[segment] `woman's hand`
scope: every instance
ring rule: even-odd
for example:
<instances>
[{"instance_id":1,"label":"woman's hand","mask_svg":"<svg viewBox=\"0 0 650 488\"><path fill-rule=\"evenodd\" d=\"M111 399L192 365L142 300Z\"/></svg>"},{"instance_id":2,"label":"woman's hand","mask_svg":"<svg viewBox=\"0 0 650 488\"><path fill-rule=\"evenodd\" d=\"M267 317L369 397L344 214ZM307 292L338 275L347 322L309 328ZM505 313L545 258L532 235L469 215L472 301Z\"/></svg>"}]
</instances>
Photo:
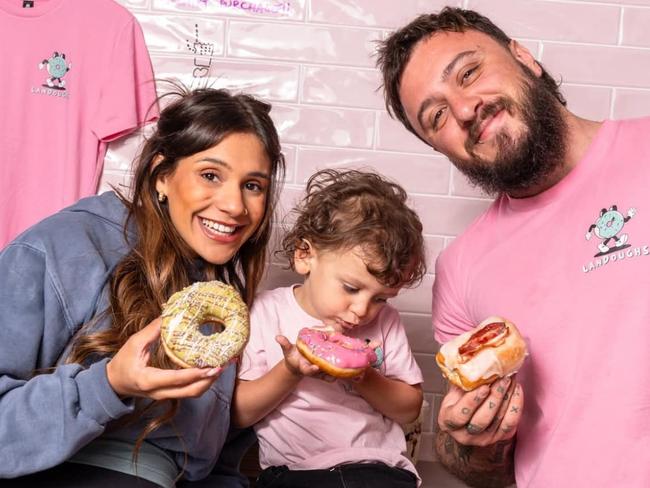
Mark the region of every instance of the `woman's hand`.
<instances>
[{"instance_id":1,"label":"woman's hand","mask_svg":"<svg viewBox=\"0 0 650 488\"><path fill-rule=\"evenodd\" d=\"M477 446L488 446L497 442L510 439L514 436L523 411L524 397L522 387L516 382L514 377L500 379L491 385L484 385L470 392L466 392L454 385L450 385L450 389L442 401L438 421L441 430L449 433L458 444Z\"/></svg>"},{"instance_id":2,"label":"woman's hand","mask_svg":"<svg viewBox=\"0 0 650 488\"><path fill-rule=\"evenodd\" d=\"M176 398L197 397L203 394L217 378L224 368L192 368L177 370L166 370L148 366L151 347L159 338L160 334L161 319L157 318L139 332L131 336L115 355L107 364L107 377L112 388L120 397L144 397L158 400Z\"/></svg>"}]
</instances>

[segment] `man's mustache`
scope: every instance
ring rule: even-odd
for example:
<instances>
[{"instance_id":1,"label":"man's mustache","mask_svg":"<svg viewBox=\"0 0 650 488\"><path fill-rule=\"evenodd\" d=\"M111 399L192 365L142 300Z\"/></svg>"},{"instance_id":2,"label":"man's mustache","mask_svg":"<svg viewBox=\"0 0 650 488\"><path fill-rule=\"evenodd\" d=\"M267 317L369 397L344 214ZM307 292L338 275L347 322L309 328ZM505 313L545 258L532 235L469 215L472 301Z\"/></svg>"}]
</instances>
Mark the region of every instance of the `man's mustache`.
<instances>
[{"instance_id":1,"label":"man's mustache","mask_svg":"<svg viewBox=\"0 0 650 488\"><path fill-rule=\"evenodd\" d=\"M510 99L505 97L501 97L494 101L486 104L485 104L480 110L477 116L471 124L469 128L468 135L465 145L467 152L471 154L474 147L478 143L481 132L481 126L485 120L495 115L502 110L507 110L510 114L515 103Z\"/></svg>"}]
</instances>

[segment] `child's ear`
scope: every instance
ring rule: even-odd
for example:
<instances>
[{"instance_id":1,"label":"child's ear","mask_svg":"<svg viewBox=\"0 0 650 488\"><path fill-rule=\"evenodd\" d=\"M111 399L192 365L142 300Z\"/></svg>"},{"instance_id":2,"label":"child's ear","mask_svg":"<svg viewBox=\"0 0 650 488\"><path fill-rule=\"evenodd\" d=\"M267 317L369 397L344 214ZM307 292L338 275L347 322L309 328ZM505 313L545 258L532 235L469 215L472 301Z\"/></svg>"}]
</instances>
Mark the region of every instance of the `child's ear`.
<instances>
[{"instance_id":1,"label":"child's ear","mask_svg":"<svg viewBox=\"0 0 650 488\"><path fill-rule=\"evenodd\" d=\"M305 276L309 274L311 269L312 260L315 255L315 250L309 241L303 238L300 243L296 247L294 253L294 267L296 272L301 275Z\"/></svg>"}]
</instances>

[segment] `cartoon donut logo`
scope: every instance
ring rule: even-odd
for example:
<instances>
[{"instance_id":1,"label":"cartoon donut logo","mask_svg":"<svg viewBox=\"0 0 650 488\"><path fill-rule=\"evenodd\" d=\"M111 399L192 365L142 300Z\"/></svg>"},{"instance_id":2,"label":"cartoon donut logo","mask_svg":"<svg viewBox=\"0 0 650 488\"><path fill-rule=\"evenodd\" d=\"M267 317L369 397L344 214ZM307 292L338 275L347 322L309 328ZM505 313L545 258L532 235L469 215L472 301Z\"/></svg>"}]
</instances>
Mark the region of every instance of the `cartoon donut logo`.
<instances>
[{"instance_id":1,"label":"cartoon donut logo","mask_svg":"<svg viewBox=\"0 0 650 488\"><path fill-rule=\"evenodd\" d=\"M590 240L593 232L602 242L597 246L600 252L593 256L597 257L614 252L631 246L627 244L628 235L624 233L619 235L625 225L636 213L636 208L629 208L626 216L619 212L616 205L613 205L607 209L603 208L595 222L591 224L585 236L586 240ZM614 246L611 247L607 244L614 239Z\"/></svg>"},{"instance_id":2,"label":"cartoon donut logo","mask_svg":"<svg viewBox=\"0 0 650 488\"><path fill-rule=\"evenodd\" d=\"M39 69L46 67L49 76L43 85L54 89L65 90L65 81L63 78L67 72L71 70L71 63L66 60L66 56L64 53L54 52L50 58L42 60L39 64Z\"/></svg>"}]
</instances>

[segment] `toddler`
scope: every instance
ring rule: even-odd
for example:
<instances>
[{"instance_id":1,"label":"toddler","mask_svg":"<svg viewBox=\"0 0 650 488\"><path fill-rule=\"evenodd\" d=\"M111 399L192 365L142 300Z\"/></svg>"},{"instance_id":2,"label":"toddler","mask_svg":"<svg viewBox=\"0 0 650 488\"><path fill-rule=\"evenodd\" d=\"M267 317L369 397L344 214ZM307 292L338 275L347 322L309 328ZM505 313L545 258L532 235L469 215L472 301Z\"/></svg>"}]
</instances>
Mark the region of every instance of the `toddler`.
<instances>
[{"instance_id":1,"label":"toddler","mask_svg":"<svg viewBox=\"0 0 650 488\"><path fill-rule=\"evenodd\" d=\"M418 416L422 403L422 374L414 359L398 312L387 303L403 287L418 284L426 270L421 223L416 213L406 205L406 192L398 185L374 173L350 170L338 171L329 169L318 172L310 178L303 201L296 209L296 222L283 240L283 251L294 270L304 278L302 283L261 293L251 309L251 338L243 354L233 405L233 421L238 427L254 426L259 441L261 472L256 487L416 487L420 481L414 466L405 456L406 444L401 425L412 421ZM326 326L350 336L381 344L385 359L377 369L371 368L349 381L326 375L302 356L294 345L300 328Z\"/></svg>"}]
</instances>

